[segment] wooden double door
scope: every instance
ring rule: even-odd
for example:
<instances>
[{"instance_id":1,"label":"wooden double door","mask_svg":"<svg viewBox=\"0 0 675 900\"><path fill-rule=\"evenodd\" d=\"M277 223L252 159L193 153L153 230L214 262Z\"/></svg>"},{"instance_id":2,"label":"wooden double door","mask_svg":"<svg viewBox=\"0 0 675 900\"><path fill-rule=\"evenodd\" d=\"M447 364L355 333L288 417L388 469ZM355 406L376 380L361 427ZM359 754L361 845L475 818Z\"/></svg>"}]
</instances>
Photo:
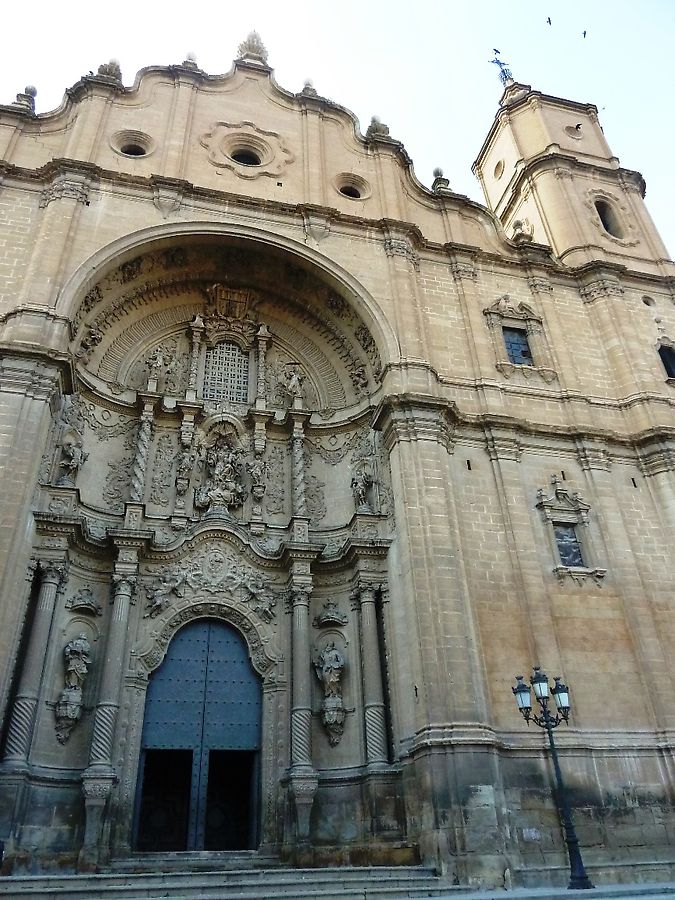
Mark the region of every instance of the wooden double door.
<instances>
[{"instance_id":1,"label":"wooden double door","mask_svg":"<svg viewBox=\"0 0 675 900\"><path fill-rule=\"evenodd\" d=\"M237 630L216 620L200 620L184 627L173 637L163 662L150 679L145 706L135 823L135 848L140 851L221 850L241 850L257 848L259 825L259 766L261 731L261 683L251 665L245 640Z\"/></svg>"}]
</instances>

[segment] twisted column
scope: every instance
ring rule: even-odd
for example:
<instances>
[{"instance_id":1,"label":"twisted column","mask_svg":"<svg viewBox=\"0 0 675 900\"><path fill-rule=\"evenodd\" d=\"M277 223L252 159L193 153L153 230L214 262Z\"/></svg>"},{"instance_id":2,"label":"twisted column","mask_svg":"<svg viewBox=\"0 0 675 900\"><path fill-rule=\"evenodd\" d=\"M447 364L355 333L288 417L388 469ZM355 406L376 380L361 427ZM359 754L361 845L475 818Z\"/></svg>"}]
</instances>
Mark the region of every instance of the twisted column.
<instances>
[{"instance_id":1,"label":"twisted column","mask_svg":"<svg viewBox=\"0 0 675 900\"><path fill-rule=\"evenodd\" d=\"M382 670L375 598L376 590L374 585L364 584L359 587L361 627L361 653L367 762L371 764L388 763L385 709L382 676Z\"/></svg>"},{"instance_id":2,"label":"twisted column","mask_svg":"<svg viewBox=\"0 0 675 900\"><path fill-rule=\"evenodd\" d=\"M258 330L256 337L257 343L257 372L256 399L260 400L265 398L266 390L266 355L267 345L270 337L270 333L266 325L263 323Z\"/></svg>"},{"instance_id":3,"label":"twisted column","mask_svg":"<svg viewBox=\"0 0 675 900\"><path fill-rule=\"evenodd\" d=\"M204 323L200 316L196 315L190 325L191 341L191 349L188 382L188 396L192 399L196 398L200 346L204 329Z\"/></svg>"},{"instance_id":4,"label":"twisted column","mask_svg":"<svg viewBox=\"0 0 675 900\"><path fill-rule=\"evenodd\" d=\"M306 501L305 462L304 445L304 419L296 417L293 421L293 431L291 441L291 480L293 516L307 516Z\"/></svg>"},{"instance_id":5,"label":"twisted column","mask_svg":"<svg viewBox=\"0 0 675 900\"><path fill-rule=\"evenodd\" d=\"M143 502L145 494L145 485L150 443L152 434L153 420L152 406L146 404L142 413L136 442L136 451L133 463L131 485L131 502Z\"/></svg>"},{"instance_id":6,"label":"twisted column","mask_svg":"<svg viewBox=\"0 0 675 900\"><path fill-rule=\"evenodd\" d=\"M294 590L292 613L293 617L292 630L292 672L293 676L291 726L291 766L311 766L311 716L310 681L311 661L309 631L309 590Z\"/></svg>"},{"instance_id":7,"label":"twisted column","mask_svg":"<svg viewBox=\"0 0 675 900\"><path fill-rule=\"evenodd\" d=\"M122 681L121 677L128 626L129 609L136 582L135 575L124 573L113 573L114 591L113 608L111 617L98 701L96 711L89 763L90 768L112 771L113 739Z\"/></svg>"},{"instance_id":8,"label":"twisted column","mask_svg":"<svg viewBox=\"0 0 675 900\"><path fill-rule=\"evenodd\" d=\"M16 698L12 710L5 753L5 762L14 767L21 767L26 765L30 748L40 687L57 594L60 585L67 575L64 563L47 560L42 560L37 563L40 574L40 586L35 613Z\"/></svg>"}]
</instances>

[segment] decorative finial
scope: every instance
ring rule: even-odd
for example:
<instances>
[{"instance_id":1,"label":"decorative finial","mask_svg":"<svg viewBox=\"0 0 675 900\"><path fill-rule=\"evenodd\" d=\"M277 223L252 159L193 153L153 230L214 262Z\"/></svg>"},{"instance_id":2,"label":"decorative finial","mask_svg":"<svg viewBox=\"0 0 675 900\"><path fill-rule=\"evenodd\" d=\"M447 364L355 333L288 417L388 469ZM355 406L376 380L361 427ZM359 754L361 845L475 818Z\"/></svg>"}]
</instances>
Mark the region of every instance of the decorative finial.
<instances>
[{"instance_id":1,"label":"decorative finial","mask_svg":"<svg viewBox=\"0 0 675 900\"><path fill-rule=\"evenodd\" d=\"M491 63L496 65L499 69L499 75L501 82L504 86L513 81L513 77L507 63L500 59L496 54L494 59L490 60Z\"/></svg>"},{"instance_id":2,"label":"decorative finial","mask_svg":"<svg viewBox=\"0 0 675 900\"><path fill-rule=\"evenodd\" d=\"M381 121L378 116L372 116L370 124L366 132L366 138L371 139L375 137L389 137L389 128L384 124Z\"/></svg>"},{"instance_id":3,"label":"decorative finial","mask_svg":"<svg viewBox=\"0 0 675 900\"><path fill-rule=\"evenodd\" d=\"M433 171L434 179L432 186L432 190L435 192L449 188L449 180L443 176L443 169L437 166Z\"/></svg>"},{"instance_id":4,"label":"decorative finial","mask_svg":"<svg viewBox=\"0 0 675 900\"><path fill-rule=\"evenodd\" d=\"M183 60L182 65L183 67L192 69L194 70L198 69L195 52L191 52L186 53L185 59Z\"/></svg>"},{"instance_id":5,"label":"decorative finial","mask_svg":"<svg viewBox=\"0 0 675 900\"><path fill-rule=\"evenodd\" d=\"M15 102L11 105L21 107L33 113L35 112L35 98L37 94L37 89L31 85L27 85L25 88L23 93L17 93Z\"/></svg>"},{"instance_id":6,"label":"decorative finial","mask_svg":"<svg viewBox=\"0 0 675 900\"><path fill-rule=\"evenodd\" d=\"M109 77L121 82L122 78L122 75L119 61L115 59L111 59L110 61L99 66L97 72L99 76Z\"/></svg>"},{"instance_id":7,"label":"decorative finial","mask_svg":"<svg viewBox=\"0 0 675 900\"><path fill-rule=\"evenodd\" d=\"M238 52L238 58L251 58L266 64L267 62L267 51L258 32L254 30L250 32L244 41L239 45Z\"/></svg>"},{"instance_id":8,"label":"decorative finial","mask_svg":"<svg viewBox=\"0 0 675 900\"><path fill-rule=\"evenodd\" d=\"M318 93L314 87L312 81L309 79L307 79L304 84L301 93L305 95L314 96L318 96Z\"/></svg>"}]
</instances>

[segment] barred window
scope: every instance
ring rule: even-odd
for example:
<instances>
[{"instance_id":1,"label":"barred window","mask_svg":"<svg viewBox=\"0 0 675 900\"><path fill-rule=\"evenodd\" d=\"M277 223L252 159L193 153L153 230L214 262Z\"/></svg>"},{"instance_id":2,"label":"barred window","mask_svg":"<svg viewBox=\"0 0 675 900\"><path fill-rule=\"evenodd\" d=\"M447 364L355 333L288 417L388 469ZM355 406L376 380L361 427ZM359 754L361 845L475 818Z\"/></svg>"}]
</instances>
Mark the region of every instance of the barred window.
<instances>
[{"instance_id":1,"label":"barred window","mask_svg":"<svg viewBox=\"0 0 675 900\"><path fill-rule=\"evenodd\" d=\"M529 344L526 330L518 328L504 326L502 330L507 353L510 363L517 365L532 365L532 356Z\"/></svg>"},{"instance_id":2,"label":"barred window","mask_svg":"<svg viewBox=\"0 0 675 900\"><path fill-rule=\"evenodd\" d=\"M246 402L248 398L249 354L241 350L239 346L233 342L226 341L206 350L203 391L203 399L208 400L228 400L238 402Z\"/></svg>"},{"instance_id":3,"label":"barred window","mask_svg":"<svg viewBox=\"0 0 675 900\"><path fill-rule=\"evenodd\" d=\"M556 543L561 562L563 566L572 567L580 567L585 565L582 554L581 545L575 526L571 524L565 523L554 522L553 527Z\"/></svg>"}]
</instances>

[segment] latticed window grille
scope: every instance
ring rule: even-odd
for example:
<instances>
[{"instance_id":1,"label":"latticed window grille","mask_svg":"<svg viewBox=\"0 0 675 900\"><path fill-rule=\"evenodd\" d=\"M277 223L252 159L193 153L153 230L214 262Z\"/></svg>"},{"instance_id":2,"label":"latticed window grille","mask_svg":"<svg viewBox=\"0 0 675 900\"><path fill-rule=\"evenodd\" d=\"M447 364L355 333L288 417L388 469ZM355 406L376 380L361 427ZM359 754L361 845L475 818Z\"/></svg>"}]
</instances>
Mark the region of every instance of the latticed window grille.
<instances>
[{"instance_id":1,"label":"latticed window grille","mask_svg":"<svg viewBox=\"0 0 675 900\"><path fill-rule=\"evenodd\" d=\"M233 342L225 341L206 351L203 391L203 399L208 400L226 400L238 402L244 402L248 400L249 354L241 350L239 346Z\"/></svg>"}]
</instances>

